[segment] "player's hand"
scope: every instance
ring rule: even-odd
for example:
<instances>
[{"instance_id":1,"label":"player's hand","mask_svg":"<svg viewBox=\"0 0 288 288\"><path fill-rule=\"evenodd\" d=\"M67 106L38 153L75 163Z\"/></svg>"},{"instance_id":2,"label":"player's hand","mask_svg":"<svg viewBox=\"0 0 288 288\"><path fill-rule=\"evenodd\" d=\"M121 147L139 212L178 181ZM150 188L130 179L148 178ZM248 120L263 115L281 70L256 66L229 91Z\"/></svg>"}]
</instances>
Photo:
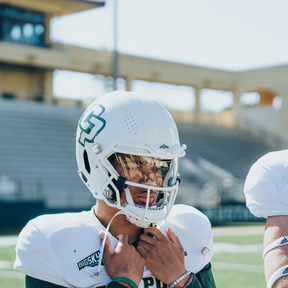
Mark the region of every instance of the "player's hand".
<instances>
[{"instance_id":1,"label":"player's hand","mask_svg":"<svg viewBox=\"0 0 288 288\"><path fill-rule=\"evenodd\" d=\"M186 272L184 260L184 249L181 244L178 238L172 231L170 227L168 227L167 232L168 238L159 230L155 227L150 228L144 228L144 234L140 235L140 240L138 243L137 250L141 255L145 259L147 268L149 269L156 278L170 286L175 280ZM188 276L174 287L183 287L189 278ZM155 238L152 237L148 234L152 234Z\"/></svg>"},{"instance_id":2,"label":"player's hand","mask_svg":"<svg viewBox=\"0 0 288 288\"><path fill-rule=\"evenodd\" d=\"M136 250L134 246L128 243L128 236L124 234L121 234L116 237L119 241L114 252L112 250L110 241L108 236L106 239L104 250L103 258L105 266L106 271L111 279L113 279L116 277L126 277L135 282L138 287L142 278L145 264L145 260ZM100 231L99 235L101 243L105 233ZM120 283L128 287L129 285L123 282Z\"/></svg>"}]
</instances>

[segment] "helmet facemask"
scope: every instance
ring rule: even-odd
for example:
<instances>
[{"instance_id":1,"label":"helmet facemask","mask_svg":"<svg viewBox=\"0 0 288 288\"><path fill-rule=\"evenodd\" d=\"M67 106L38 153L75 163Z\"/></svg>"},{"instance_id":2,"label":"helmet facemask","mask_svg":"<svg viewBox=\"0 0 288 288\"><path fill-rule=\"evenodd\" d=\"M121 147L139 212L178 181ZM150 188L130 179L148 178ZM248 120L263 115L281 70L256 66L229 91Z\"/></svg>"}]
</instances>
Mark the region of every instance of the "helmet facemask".
<instances>
[{"instance_id":1,"label":"helmet facemask","mask_svg":"<svg viewBox=\"0 0 288 288\"><path fill-rule=\"evenodd\" d=\"M177 194L179 182L178 174L179 162L179 158L169 159L160 159L151 157L120 153L117 152L104 159L103 163L110 177L108 182L102 191L104 197L104 201L110 206L114 206L123 211L129 221L134 224L141 227L148 227L166 219L174 203Z\"/></svg>"}]
</instances>

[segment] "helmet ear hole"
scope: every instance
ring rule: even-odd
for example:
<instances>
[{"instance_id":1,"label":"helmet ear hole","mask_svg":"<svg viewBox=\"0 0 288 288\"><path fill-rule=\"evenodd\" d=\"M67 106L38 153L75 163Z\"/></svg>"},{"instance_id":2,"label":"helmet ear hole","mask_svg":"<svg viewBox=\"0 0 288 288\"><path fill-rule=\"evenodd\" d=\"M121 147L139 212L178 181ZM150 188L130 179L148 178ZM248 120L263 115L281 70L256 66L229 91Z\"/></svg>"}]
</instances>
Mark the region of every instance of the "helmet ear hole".
<instances>
[{"instance_id":1,"label":"helmet ear hole","mask_svg":"<svg viewBox=\"0 0 288 288\"><path fill-rule=\"evenodd\" d=\"M84 149L83 155L85 167L86 171L90 174L91 169L90 166L89 162L88 157L87 151Z\"/></svg>"}]
</instances>

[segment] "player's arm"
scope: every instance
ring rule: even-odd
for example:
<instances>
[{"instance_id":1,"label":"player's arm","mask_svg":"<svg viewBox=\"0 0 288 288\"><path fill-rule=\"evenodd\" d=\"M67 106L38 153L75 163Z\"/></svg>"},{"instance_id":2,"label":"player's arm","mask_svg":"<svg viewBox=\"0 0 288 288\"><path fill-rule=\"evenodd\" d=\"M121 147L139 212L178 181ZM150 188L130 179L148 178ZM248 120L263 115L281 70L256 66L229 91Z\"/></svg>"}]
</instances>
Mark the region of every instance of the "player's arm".
<instances>
[{"instance_id":1,"label":"player's arm","mask_svg":"<svg viewBox=\"0 0 288 288\"><path fill-rule=\"evenodd\" d=\"M283 288L288 287L288 246L286 243L288 243L285 239L288 234L288 216L282 215L284 216L271 216L267 218L265 231L263 243L265 256L264 259L265 275L267 284L267 288Z\"/></svg>"},{"instance_id":2,"label":"player's arm","mask_svg":"<svg viewBox=\"0 0 288 288\"><path fill-rule=\"evenodd\" d=\"M202 270L197 273L193 275L193 279L191 283L187 288L216 288L216 287L211 267L211 263L208 263Z\"/></svg>"},{"instance_id":3,"label":"player's arm","mask_svg":"<svg viewBox=\"0 0 288 288\"><path fill-rule=\"evenodd\" d=\"M25 280L25 284L26 288L66 288L63 286L57 285L50 282L45 281L31 277L27 275L26 274Z\"/></svg>"}]
</instances>

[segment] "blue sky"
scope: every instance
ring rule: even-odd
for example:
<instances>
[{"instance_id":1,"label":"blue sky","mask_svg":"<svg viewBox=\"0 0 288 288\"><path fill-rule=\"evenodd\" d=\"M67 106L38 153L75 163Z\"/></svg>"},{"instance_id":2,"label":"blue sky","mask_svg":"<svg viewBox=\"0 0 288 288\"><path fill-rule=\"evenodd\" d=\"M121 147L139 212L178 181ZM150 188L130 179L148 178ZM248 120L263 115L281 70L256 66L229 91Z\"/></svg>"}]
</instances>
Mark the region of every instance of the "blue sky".
<instances>
[{"instance_id":1,"label":"blue sky","mask_svg":"<svg viewBox=\"0 0 288 288\"><path fill-rule=\"evenodd\" d=\"M214 68L233 71L238 71L284 64L288 64L288 40L286 34L286 30L288 26L288 1L284 0L190 0L147 0L143 1L127 0L118 0L118 51L125 54ZM104 7L56 18L51 23L51 37L53 41L95 49L105 49L111 52L114 48L113 37L113 6L114 0L108 0ZM96 97L102 91L100 86L97 93L92 94ZM186 88L180 87L183 93L187 93ZM59 80L62 74L58 72ZM223 107L228 105L229 100Z\"/></svg>"}]
</instances>

